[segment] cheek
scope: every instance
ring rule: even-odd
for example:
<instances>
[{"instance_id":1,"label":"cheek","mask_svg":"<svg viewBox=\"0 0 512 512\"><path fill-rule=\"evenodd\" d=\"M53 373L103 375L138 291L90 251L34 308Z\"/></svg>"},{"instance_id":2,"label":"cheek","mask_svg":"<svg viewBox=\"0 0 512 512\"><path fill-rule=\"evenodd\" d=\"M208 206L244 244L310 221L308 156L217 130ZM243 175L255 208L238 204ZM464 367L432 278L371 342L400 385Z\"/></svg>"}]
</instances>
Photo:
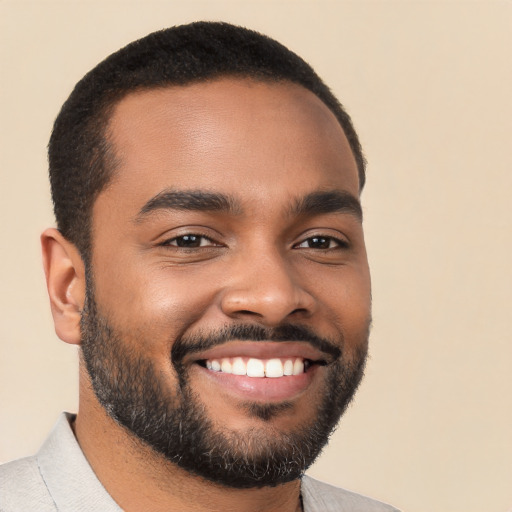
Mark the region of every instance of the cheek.
<instances>
[{"instance_id":1,"label":"cheek","mask_svg":"<svg viewBox=\"0 0 512 512\"><path fill-rule=\"evenodd\" d=\"M358 345L366 342L371 318L371 289L370 276L367 267L357 269L347 267L339 269L337 275L328 280L324 286L324 298L323 303L327 312L328 320L338 327L343 334L347 345Z\"/></svg>"},{"instance_id":2,"label":"cheek","mask_svg":"<svg viewBox=\"0 0 512 512\"><path fill-rule=\"evenodd\" d=\"M126 261L105 265L95 272L95 291L98 307L112 324L126 333L131 333L132 337L143 337L146 343L157 346L165 340L170 343L205 316L207 310L214 305L219 284L200 269L182 269L169 266L161 263L150 265Z\"/></svg>"}]
</instances>

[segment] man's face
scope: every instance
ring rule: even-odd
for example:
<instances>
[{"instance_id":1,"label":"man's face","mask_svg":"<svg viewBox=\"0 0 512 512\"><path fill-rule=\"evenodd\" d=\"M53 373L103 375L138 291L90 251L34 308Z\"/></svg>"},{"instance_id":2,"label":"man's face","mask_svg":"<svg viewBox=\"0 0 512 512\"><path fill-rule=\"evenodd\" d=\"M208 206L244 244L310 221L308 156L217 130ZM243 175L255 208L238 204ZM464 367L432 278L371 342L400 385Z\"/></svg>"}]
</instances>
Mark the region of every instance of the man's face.
<instances>
[{"instance_id":1,"label":"man's face","mask_svg":"<svg viewBox=\"0 0 512 512\"><path fill-rule=\"evenodd\" d=\"M364 365L370 319L370 282L358 201L358 172L349 145L335 117L318 98L301 87L287 83L273 84L223 78L217 81L130 94L119 103L112 116L108 138L113 145L117 164L113 179L97 199L93 211L93 252L86 310L82 323L84 357L97 397L112 417L149 445L189 471L223 484L245 487L275 484L297 478L318 454L357 387Z\"/></svg>"}]
</instances>

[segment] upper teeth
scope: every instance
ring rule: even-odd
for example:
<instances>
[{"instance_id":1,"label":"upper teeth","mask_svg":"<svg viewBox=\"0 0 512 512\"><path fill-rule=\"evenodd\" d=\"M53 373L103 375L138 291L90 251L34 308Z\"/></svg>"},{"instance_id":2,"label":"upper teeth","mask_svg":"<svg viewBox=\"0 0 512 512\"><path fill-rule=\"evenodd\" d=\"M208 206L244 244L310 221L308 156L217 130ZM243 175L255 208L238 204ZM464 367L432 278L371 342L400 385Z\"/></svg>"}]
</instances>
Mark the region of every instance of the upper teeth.
<instances>
[{"instance_id":1,"label":"upper teeth","mask_svg":"<svg viewBox=\"0 0 512 512\"><path fill-rule=\"evenodd\" d=\"M250 358L246 361L241 357L236 357L232 358L227 358L207 360L206 367L211 370L219 372L252 377L266 377L275 378L285 376L298 375L304 373L304 360L300 358L281 359L277 358L265 360Z\"/></svg>"}]
</instances>

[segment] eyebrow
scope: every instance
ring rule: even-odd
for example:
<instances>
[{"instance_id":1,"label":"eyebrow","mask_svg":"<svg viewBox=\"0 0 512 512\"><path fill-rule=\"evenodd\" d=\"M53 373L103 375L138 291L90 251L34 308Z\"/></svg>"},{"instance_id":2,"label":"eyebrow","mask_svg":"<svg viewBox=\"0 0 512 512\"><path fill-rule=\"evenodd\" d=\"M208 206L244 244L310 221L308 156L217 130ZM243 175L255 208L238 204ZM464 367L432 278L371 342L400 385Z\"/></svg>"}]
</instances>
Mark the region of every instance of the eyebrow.
<instances>
[{"instance_id":1,"label":"eyebrow","mask_svg":"<svg viewBox=\"0 0 512 512\"><path fill-rule=\"evenodd\" d=\"M226 194L202 191L186 191L164 190L145 203L135 218L136 222L141 222L152 213L163 210L222 212L238 215L242 213L242 208L235 198ZM312 216L333 213L342 213L351 214L361 221L363 216L360 201L347 191L315 191L295 201L289 212L292 216L308 215Z\"/></svg>"},{"instance_id":2,"label":"eyebrow","mask_svg":"<svg viewBox=\"0 0 512 512\"><path fill-rule=\"evenodd\" d=\"M240 206L234 198L224 194L201 191L182 191L164 190L146 202L139 212L136 217L136 221L142 221L150 214L159 210L205 211L212 211L238 214L241 210Z\"/></svg>"},{"instance_id":3,"label":"eyebrow","mask_svg":"<svg viewBox=\"0 0 512 512\"><path fill-rule=\"evenodd\" d=\"M361 204L359 200L355 196L348 192L335 190L336 191L321 191L313 192L297 200L293 206L290 213L295 216L306 215L312 216L333 213L341 213L353 215L360 221L362 221L363 215Z\"/></svg>"}]
</instances>

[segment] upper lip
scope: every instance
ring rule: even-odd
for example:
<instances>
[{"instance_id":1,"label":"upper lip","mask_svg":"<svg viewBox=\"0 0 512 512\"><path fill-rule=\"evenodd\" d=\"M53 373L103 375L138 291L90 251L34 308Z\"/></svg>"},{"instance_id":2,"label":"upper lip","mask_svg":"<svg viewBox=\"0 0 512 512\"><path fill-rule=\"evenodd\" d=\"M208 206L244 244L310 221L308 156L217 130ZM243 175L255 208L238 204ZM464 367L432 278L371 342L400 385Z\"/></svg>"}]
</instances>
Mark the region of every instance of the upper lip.
<instances>
[{"instance_id":1,"label":"upper lip","mask_svg":"<svg viewBox=\"0 0 512 512\"><path fill-rule=\"evenodd\" d=\"M195 362L203 360L207 360L237 357L246 357L260 359L266 359L279 358L283 359L292 358L301 358L313 361L332 362L333 357L317 349L307 342L269 341L230 341L203 351L193 353L184 357L184 362Z\"/></svg>"}]
</instances>

